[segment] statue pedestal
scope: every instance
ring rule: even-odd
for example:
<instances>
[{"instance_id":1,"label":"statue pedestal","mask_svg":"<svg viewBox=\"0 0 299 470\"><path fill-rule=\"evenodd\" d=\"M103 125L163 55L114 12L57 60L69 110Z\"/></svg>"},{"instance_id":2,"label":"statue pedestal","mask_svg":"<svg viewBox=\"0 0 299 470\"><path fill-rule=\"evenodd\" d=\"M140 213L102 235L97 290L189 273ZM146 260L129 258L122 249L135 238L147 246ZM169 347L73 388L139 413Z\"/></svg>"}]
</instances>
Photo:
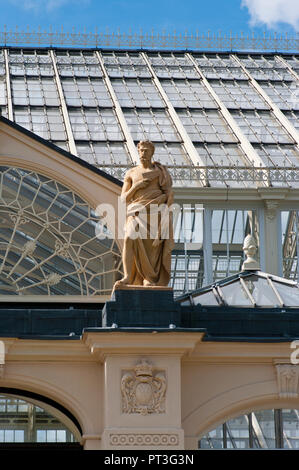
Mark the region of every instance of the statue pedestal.
<instances>
[{"instance_id":1,"label":"statue pedestal","mask_svg":"<svg viewBox=\"0 0 299 470\"><path fill-rule=\"evenodd\" d=\"M172 324L178 326L180 325L180 305L174 301L172 288L162 287L123 286L115 289L112 293L111 300L106 303L102 311L102 327L110 327L115 324L119 327L153 327L168 328Z\"/></svg>"}]
</instances>

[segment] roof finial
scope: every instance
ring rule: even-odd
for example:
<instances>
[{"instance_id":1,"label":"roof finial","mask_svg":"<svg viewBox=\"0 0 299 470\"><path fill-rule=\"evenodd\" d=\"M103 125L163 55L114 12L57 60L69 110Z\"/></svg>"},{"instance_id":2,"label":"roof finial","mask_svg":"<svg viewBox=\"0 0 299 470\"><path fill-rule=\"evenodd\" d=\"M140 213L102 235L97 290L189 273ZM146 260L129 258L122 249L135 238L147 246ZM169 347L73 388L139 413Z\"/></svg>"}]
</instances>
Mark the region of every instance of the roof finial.
<instances>
[{"instance_id":1,"label":"roof finial","mask_svg":"<svg viewBox=\"0 0 299 470\"><path fill-rule=\"evenodd\" d=\"M242 271L251 270L260 270L259 264L255 258L255 255L257 251L257 245L254 237L250 234L249 234L245 237L243 245L243 250L246 256L247 257L242 266Z\"/></svg>"}]
</instances>

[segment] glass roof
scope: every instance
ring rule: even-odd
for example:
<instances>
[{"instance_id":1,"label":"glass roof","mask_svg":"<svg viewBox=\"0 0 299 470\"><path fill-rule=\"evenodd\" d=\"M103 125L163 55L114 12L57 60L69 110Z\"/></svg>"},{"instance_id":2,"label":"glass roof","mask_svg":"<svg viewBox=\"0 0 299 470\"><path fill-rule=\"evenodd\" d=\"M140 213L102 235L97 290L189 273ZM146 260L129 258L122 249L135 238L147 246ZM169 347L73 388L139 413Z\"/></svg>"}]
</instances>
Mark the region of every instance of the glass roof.
<instances>
[{"instance_id":1,"label":"glass roof","mask_svg":"<svg viewBox=\"0 0 299 470\"><path fill-rule=\"evenodd\" d=\"M271 169L283 169L285 186L292 187L297 185L293 169L299 166L299 148L293 137L298 124L298 96L297 54L248 54L138 51L62 50L12 48L0 51L0 110L4 116L120 179L134 160L130 150L130 142L137 143L139 139L151 139L157 146L156 159L169 166L175 186L205 185L234 187L265 186L269 180L273 186L281 186L281 174ZM272 109L272 102L284 113L294 131L292 136L285 127L285 123ZM251 156L243 140L251 144ZM228 113L222 113L223 105Z\"/></svg>"},{"instance_id":2,"label":"glass roof","mask_svg":"<svg viewBox=\"0 0 299 470\"><path fill-rule=\"evenodd\" d=\"M282 307L299 308L299 286L296 282L292 281L259 271L245 271L224 279L204 288L190 292L175 299L184 306L192 305L213 306L252 307L259 307L280 308Z\"/></svg>"},{"instance_id":3,"label":"glass roof","mask_svg":"<svg viewBox=\"0 0 299 470\"><path fill-rule=\"evenodd\" d=\"M141 139L152 139L155 145L155 159L168 166L175 187L249 188L270 186L275 187L298 188L299 149L295 131L299 129L298 54L214 53L100 50L80 50L7 48L0 50L0 110L5 117L121 180L126 172L134 163L132 148ZM202 213L187 214L179 220L176 228L185 234L177 237L172 257L173 267L171 285L178 295L240 271L243 260L242 241L249 231L258 233L257 210L237 209L230 210L220 207L211 213L211 256L204 250ZM37 241L37 254L47 257L44 273L38 261L29 280L24 274L33 267L33 260L21 253L21 248L27 240L26 225L14 232L14 223L10 217L0 247L0 263L8 265L0 273L1 292L46 293L107 293L112 285L112 276L122 268L112 263L113 256L121 260L116 246L90 246L89 277L82 280L81 268L86 270L85 261L59 259L58 266L69 274L57 284L46 283L52 272L55 246L50 235ZM202 291L200 299L206 305L217 305L238 303L243 306L262 303L267 306L278 302L270 289L263 289L263 296L254 290L248 297L245 279L242 291L232 283L222 286L222 298L219 289ZM299 272L298 262L288 248L294 239L289 236L293 230L290 219L285 239L283 276L295 278ZM73 194L64 195L64 205L70 209L67 221L70 227L77 227L78 213ZM89 207L84 214L86 230L92 233L95 222ZM48 187L42 183L36 203L51 196ZM5 185L12 185L13 177L6 169L2 169ZM81 230L74 230L73 244L80 244ZM286 284L282 282L287 302L291 302L294 288L287 294ZM56 203L47 209L47 213L56 213L60 195ZM28 181L21 175L14 191ZM0 201L5 219L9 203ZM107 262L102 266L103 250L107 250ZM275 104L283 115L276 114L271 103ZM213 273L206 279L208 263ZM260 279L251 281L257 286L263 285ZM290 134L286 121L294 131ZM16 268L21 272L17 280ZM11 237L15 247L8 243ZM281 297L279 284L276 290ZM57 194L65 191L57 188ZM11 271L20 258L18 266Z\"/></svg>"}]
</instances>

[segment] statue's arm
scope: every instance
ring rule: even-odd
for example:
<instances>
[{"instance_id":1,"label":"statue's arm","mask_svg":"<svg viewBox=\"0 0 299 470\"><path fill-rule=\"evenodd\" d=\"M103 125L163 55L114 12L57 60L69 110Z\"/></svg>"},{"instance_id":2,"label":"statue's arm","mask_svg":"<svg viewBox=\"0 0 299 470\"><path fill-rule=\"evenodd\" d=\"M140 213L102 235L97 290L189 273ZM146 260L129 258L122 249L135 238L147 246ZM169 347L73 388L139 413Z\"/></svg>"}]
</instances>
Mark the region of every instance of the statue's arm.
<instances>
[{"instance_id":1,"label":"statue's arm","mask_svg":"<svg viewBox=\"0 0 299 470\"><path fill-rule=\"evenodd\" d=\"M123 202L129 203L130 201L133 197L136 191L139 189L145 188L148 184L148 180L142 180L133 184L130 174L125 176L124 182L121 195L121 198Z\"/></svg>"},{"instance_id":2,"label":"statue's arm","mask_svg":"<svg viewBox=\"0 0 299 470\"><path fill-rule=\"evenodd\" d=\"M167 167L164 166L164 170L166 174L166 180L164 185L163 186L163 191L166 196L166 203L169 207L174 201L174 195L172 187L172 179Z\"/></svg>"},{"instance_id":3,"label":"statue's arm","mask_svg":"<svg viewBox=\"0 0 299 470\"><path fill-rule=\"evenodd\" d=\"M131 178L127 175L126 174L124 181L121 194L121 200L124 202L128 202L128 198L129 192L132 186L132 182Z\"/></svg>"}]
</instances>

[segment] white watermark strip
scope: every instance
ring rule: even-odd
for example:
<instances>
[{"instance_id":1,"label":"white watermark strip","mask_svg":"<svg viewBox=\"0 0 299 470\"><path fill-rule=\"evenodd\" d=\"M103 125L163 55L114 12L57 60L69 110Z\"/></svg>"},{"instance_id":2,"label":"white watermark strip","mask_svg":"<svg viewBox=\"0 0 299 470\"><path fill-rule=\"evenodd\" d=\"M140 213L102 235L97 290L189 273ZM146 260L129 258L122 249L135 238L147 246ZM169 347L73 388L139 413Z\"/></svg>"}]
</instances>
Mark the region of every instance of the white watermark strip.
<instances>
[{"instance_id":1,"label":"white watermark strip","mask_svg":"<svg viewBox=\"0 0 299 470\"><path fill-rule=\"evenodd\" d=\"M124 239L127 237L136 240L137 238L144 239L158 239L165 240L172 237L173 227L176 223L179 214L184 214L185 210L190 211L190 205L182 205L174 203L168 206L166 203L144 205L135 203L126 205L119 196L118 201L117 214L113 205L106 203L99 204L96 209L96 215L100 219L95 228L96 236L99 240L108 239ZM196 204L194 210L197 214L204 209L202 204Z\"/></svg>"}]
</instances>

